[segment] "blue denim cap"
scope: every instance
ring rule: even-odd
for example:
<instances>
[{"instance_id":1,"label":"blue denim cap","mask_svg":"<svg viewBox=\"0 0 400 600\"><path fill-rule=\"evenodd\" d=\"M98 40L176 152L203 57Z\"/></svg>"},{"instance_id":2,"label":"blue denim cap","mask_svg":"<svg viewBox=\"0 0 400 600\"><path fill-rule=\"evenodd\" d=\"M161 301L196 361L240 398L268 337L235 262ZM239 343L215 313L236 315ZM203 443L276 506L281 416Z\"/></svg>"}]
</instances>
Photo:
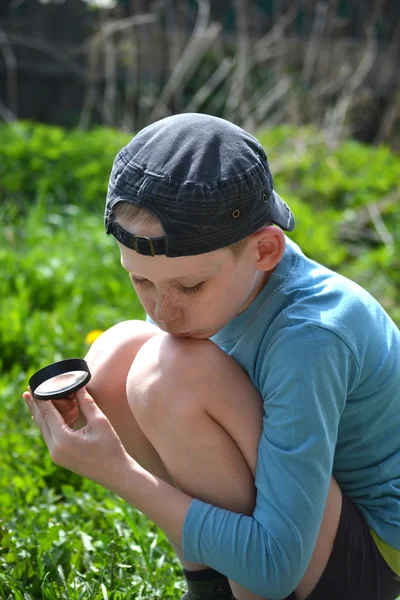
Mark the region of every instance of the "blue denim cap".
<instances>
[{"instance_id":1,"label":"blue denim cap","mask_svg":"<svg viewBox=\"0 0 400 600\"><path fill-rule=\"evenodd\" d=\"M186 113L165 118L144 128L117 154L111 172L106 200L105 223L107 234L112 234L120 243L145 255L187 256L205 253L225 247L244 238L270 222L290 232L294 227L294 218L288 206L273 189L273 180L264 149L256 139L239 127L223 119L205 114ZM120 202L128 202L145 208L160 221L165 235L157 238L133 235L116 222L114 208Z\"/></svg>"}]
</instances>

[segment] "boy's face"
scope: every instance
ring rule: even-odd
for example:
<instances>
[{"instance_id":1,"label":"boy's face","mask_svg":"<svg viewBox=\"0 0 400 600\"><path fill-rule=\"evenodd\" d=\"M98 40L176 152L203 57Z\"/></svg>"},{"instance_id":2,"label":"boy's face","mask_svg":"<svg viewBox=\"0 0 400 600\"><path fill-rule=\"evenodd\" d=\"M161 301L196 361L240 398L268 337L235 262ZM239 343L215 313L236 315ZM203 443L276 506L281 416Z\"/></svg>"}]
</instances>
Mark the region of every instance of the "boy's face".
<instances>
[{"instance_id":1,"label":"boy's face","mask_svg":"<svg viewBox=\"0 0 400 600\"><path fill-rule=\"evenodd\" d=\"M204 339L211 337L249 305L265 284L267 277L266 273L257 269L254 250L249 246L237 257L230 249L224 249L198 255L173 258L162 256L143 256L119 243L122 266L129 272L133 285L143 307L152 320L164 331L176 336L185 336L193 338ZM163 233L155 231L143 231L135 231L139 235L148 235L155 237Z\"/></svg>"}]
</instances>

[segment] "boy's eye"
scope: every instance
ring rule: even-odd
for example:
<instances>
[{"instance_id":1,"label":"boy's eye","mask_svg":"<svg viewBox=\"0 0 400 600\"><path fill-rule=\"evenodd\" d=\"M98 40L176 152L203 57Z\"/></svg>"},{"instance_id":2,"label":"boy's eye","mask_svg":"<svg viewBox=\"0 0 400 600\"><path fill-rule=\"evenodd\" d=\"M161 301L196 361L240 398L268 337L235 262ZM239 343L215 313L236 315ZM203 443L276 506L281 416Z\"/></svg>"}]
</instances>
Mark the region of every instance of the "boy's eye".
<instances>
[{"instance_id":1,"label":"boy's eye","mask_svg":"<svg viewBox=\"0 0 400 600\"><path fill-rule=\"evenodd\" d=\"M186 294L193 294L199 291L203 288L205 282L200 282L202 283L197 284L194 286L190 287L180 286L181 291ZM131 281L134 285L142 285L152 283L145 279L138 279L131 274L129 274L129 277Z\"/></svg>"},{"instance_id":2,"label":"boy's eye","mask_svg":"<svg viewBox=\"0 0 400 600\"><path fill-rule=\"evenodd\" d=\"M139 285L147 283L149 283L148 280L144 279L139 279L135 278L132 274L129 274L129 277L131 281L134 285Z\"/></svg>"},{"instance_id":3,"label":"boy's eye","mask_svg":"<svg viewBox=\"0 0 400 600\"><path fill-rule=\"evenodd\" d=\"M203 288L205 282L203 282L191 287L182 287L182 289L183 293L188 294L193 294L199 291Z\"/></svg>"}]
</instances>

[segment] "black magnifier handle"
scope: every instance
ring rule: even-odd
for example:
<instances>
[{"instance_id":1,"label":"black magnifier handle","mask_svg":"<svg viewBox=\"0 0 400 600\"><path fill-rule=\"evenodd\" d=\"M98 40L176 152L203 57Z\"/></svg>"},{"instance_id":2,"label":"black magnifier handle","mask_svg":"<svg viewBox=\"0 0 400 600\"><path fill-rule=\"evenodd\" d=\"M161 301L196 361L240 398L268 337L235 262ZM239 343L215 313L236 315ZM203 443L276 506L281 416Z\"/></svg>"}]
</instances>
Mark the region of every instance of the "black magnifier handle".
<instances>
[{"instance_id":1,"label":"black magnifier handle","mask_svg":"<svg viewBox=\"0 0 400 600\"><path fill-rule=\"evenodd\" d=\"M59 399L64 398L86 385L90 381L91 375L86 360L73 358L67 359L50 364L33 374L29 380L29 384L34 398L41 400ZM47 386L40 388L46 382ZM54 382L50 381L54 378Z\"/></svg>"}]
</instances>

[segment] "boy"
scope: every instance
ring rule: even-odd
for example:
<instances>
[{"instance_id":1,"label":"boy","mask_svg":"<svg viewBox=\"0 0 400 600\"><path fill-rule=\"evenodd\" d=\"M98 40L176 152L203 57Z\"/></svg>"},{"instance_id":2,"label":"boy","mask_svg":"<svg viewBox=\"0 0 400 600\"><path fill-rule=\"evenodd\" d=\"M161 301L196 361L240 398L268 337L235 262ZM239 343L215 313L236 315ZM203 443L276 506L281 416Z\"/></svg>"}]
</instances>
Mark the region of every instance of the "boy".
<instances>
[{"instance_id":1,"label":"boy","mask_svg":"<svg viewBox=\"0 0 400 600\"><path fill-rule=\"evenodd\" d=\"M92 346L87 357L93 375L87 393L81 391L74 402L39 403L24 394L55 462L104 485L137 507L165 531L181 559L188 584L185 600L281 598L320 600L394 600L400 592L400 447L398 420L400 405L400 332L378 303L359 286L305 257L281 230L293 230L295 218L275 191L265 152L255 138L224 120L205 115L187 114L166 118L143 129L117 156L111 174L105 212L106 231L117 239L123 262L150 322L122 322L103 334ZM80 407L87 423L83 430L72 431Z\"/></svg>"}]
</instances>

